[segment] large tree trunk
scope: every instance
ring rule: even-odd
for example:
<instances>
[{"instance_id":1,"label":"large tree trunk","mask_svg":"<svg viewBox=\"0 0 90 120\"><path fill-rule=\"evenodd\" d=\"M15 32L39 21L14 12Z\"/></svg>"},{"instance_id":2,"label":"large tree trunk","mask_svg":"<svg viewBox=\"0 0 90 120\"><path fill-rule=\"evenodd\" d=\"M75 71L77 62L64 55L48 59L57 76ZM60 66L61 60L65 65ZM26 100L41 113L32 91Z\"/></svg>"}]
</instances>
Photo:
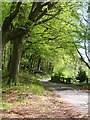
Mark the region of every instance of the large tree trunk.
<instances>
[{"instance_id":1,"label":"large tree trunk","mask_svg":"<svg viewBox=\"0 0 90 120\"><path fill-rule=\"evenodd\" d=\"M9 72L10 74L9 79L7 84L9 84L10 86L11 83L15 85L16 85L18 74L19 70L19 66L20 60L22 49L22 40L18 39L20 40L16 39L13 43L13 49L11 59L10 67Z\"/></svg>"}]
</instances>

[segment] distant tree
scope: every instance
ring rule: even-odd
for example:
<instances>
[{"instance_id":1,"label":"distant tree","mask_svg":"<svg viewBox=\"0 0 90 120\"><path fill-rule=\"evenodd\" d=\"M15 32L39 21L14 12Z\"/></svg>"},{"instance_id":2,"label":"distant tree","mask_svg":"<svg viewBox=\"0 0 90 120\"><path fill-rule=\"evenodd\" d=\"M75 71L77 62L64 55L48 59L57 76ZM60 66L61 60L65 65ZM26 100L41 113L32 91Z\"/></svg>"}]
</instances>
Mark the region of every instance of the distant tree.
<instances>
[{"instance_id":1,"label":"distant tree","mask_svg":"<svg viewBox=\"0 0 90 120\"><path fill-rule=\"evenodd\" d=\"M78 80L80 80L80 82L84 82L87 78L86 72L80 67L79 66L79 71L77 77Z\"/></svg>"}]
</instances>

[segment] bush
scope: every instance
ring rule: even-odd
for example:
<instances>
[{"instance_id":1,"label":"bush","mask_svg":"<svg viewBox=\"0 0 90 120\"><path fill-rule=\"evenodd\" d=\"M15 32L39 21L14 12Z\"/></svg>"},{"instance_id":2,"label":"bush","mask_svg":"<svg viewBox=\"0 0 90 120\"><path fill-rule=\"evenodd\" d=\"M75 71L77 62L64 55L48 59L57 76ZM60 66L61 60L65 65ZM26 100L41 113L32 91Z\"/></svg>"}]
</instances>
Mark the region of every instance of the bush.
<instances>
[{"instance_id":1,"label":"bush","mask_svg":"<svg viewBox=\"0 0 90 120\"><path fill-rule=\"evenodd\" d=\"M77 77L77 78L80 82L84 82L86 80L87 76L85 71L80 67L79 70Z\"/></svg>"},{"instance_id":2,"label":"bush","mask_svg":"<svg viewBox=\"0 0 90 120\"><path fill-rule=\"evenodd\" d=\"M63 77L63 73L60 71L56 73L55 72L53 76L51 76L51 82L61 83L60 78Z\"/></svg>"}]
</instances>

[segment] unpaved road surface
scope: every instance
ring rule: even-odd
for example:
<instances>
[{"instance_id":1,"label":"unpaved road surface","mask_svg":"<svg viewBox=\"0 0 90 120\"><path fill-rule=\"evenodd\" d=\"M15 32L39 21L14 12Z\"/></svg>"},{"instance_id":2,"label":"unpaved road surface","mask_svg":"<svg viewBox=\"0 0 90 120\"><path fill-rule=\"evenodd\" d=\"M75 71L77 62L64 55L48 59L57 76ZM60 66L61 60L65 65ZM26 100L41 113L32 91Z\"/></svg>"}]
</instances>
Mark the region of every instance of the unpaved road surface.
<instances>
[{"instance_id":1,"label":"unpaved road surface","mask_svg":"<svg viewBox=\"0 0 90 120\"><path fill-rule=\"evenodd\" d=\"M81 112L82 112L88 115L89 109L89 104L88 106L89 102L89 96L88 98L89 94L84 92L83 92L80 90L78 90L72 87L70 87L64 84L61 84L49 82L49 79L44 79L40 80L42 82L40 83L47 87L54 91L58 96L59 94L63 101L64 101L73 105L74 107L75 105L75 108Z\"/></svg>"}]
</instances>

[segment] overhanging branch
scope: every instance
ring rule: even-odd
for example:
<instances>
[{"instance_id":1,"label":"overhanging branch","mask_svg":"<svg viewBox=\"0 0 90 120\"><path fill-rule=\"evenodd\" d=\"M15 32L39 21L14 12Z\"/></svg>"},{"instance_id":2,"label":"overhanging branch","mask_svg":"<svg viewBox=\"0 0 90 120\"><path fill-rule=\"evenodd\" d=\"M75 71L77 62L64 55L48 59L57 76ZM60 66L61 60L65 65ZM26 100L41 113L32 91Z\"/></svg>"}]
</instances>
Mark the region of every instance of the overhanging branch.
<instances>
[{"instance_id":1,"label":"overhanging branch","mask_svg":"<svg viewBox=\"0 0 90 120\"><path fill-rule=\"evenodd\" d=\"M75 46L77 51L80 56L82 60L86 65L90 70L90 65L86 62L78 49L76 44L74 43Z\"/></svg>"}]
</instances>

